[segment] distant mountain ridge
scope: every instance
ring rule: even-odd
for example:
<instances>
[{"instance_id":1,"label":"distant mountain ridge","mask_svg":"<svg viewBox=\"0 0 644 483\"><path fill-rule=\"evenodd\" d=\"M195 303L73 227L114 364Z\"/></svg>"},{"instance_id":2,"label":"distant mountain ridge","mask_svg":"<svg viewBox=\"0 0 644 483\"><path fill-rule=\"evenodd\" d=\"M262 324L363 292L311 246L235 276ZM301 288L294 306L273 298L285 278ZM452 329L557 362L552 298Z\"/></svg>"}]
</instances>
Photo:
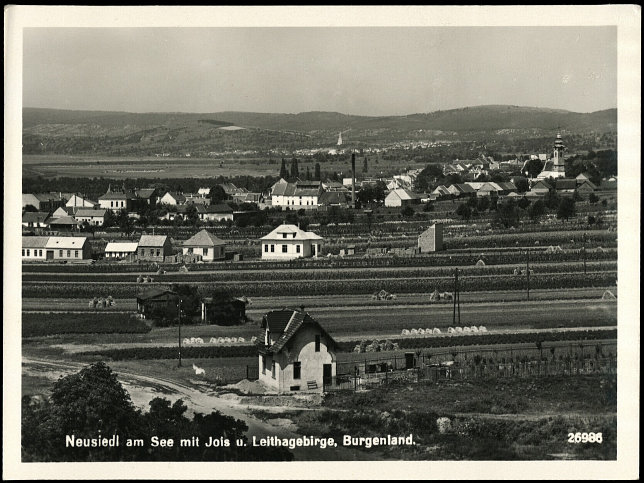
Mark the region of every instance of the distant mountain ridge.
<instances>
[{"instance_id":1,"label":"distant mountain ridge","mask_svg":"<svg viewBox=\"0 0 644 483\"><path fill-rule=\"evenodd\" d=\"M457 139L475 134L483 138L505 135L522 136L549 135L558 130L580 134L617 132L617 109L611 109L589 113L577 113L564 110L500 105L489 105L397 116L361 116L332 112L316 111L293 114L240 112L230 111L211 113L136 113L101 111L82 111L35 108L23 108L23 153L28 154L102 154L108 155L157 153L166 149L175 152L208 153L212 151L286 149L334 145L339 132L349 132L345 142L362 142L370 145L407 139L435 138L443 133ZM245 128L240 130L224 128L233 126Z\"/></svg>"}]
</instances>

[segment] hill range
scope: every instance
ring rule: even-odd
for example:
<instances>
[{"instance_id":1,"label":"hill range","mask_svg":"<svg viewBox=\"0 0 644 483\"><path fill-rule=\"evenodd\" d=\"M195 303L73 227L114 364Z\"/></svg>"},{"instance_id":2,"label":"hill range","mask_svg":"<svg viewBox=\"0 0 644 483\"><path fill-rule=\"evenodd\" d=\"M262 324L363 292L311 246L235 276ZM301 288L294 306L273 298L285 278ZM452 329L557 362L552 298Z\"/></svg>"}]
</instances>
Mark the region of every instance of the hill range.
<instances>
[{"instance_id":1,"label":"hill range","mask_svg":"<svg viewBox=\"0 0 644 483\"><path fill-rule=\"evenodd\" d=\"M213 151L242 149L249 150L291 149L314 148L334 145L340 131L347 143L369 144L388 143L410 139L422 139L435 140L447 137L452 140L485 136L527 136L550 135L559 129L578 134L613 132L617 130L617 109L611 109L588 113L579 113L554 109L498 105L491 105L398 116L360 116L329 112L307 112L294 114L238 112L198 113L137 113L98 111L84 111L32 108L23 108L23 154L98 154L103 155L148 154L160 151L206 153Z\"/></svg>"}]
</instances>

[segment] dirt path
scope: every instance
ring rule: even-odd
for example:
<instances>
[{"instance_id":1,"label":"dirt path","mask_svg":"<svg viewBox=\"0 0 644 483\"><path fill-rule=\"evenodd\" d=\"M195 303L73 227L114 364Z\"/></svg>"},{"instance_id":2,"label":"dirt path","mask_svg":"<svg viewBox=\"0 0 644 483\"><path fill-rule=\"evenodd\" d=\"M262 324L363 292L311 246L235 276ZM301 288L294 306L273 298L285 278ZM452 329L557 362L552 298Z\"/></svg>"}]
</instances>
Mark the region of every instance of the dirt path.
<instances>
[{"instance_id":1,"label":"dirt path","mask_svg":"<svg viewBox=\"0 0 644 483\"><path fill-rule=\"evenodd\" d=\"M116 375L130 395L135 406L146 410L149 401L156 397L164 397L172 402L182 399L190 414L195 412L206 413L216 410L222 413L245 421L248 427L247 436L251 442L253 437L276 436L280 438L296 438L302 435L295 432L296 428L290 421L280 418L264 421L253 416L250 411L254 409L270 410L272 412L283 412L310 408L251 405L240 403L238 396L230 395L224 397L211 390L201 390L175 381L128 372L119 371ZM291 450L297 460L305 461L366 460L374 460L374 455L339 446L335 448L297 447ZM55 380L61 375L74 373L85 367L85 364L50 360L23 358L23 371L33 374L45 375Z\"/></svg>"}]
</instances>

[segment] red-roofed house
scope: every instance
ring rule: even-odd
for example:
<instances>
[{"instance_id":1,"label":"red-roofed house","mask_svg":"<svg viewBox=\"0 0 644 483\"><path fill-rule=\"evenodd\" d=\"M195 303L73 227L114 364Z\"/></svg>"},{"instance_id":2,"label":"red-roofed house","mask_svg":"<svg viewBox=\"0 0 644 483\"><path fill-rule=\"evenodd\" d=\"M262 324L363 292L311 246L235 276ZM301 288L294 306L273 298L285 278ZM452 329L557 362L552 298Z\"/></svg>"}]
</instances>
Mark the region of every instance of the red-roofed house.
<instances>
[{"instance_id":1,"label":"red-roofed house","mask_svg":"<svg viewBox=\"0 0 644 483\"><path fill-rule=\"evenodd\" d=\"M337 344L321 325L306 312L289 309L269 311L263 318L261 325L262 333L258 343L259 361L259 380L267 386L282 392L307 391L322 391L325 385L331 385L336 372L336 353Z\"/></svg>"}]
</instances>

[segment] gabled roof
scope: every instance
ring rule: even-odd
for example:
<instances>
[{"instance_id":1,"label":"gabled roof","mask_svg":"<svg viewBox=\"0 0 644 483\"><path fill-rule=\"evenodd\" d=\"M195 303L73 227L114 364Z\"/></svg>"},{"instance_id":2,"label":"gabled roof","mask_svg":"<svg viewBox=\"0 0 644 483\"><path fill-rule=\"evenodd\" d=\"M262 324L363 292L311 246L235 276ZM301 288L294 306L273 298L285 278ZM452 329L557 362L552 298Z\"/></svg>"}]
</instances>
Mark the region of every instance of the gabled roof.
<instances>
[{"instance_id":1,"label":"gabled roof","mask_svg":"<svg viewBox=\"0 0 644 483\"><path fill-rule=\"evenodd\" d=\"M226 204L217 204L213 205L210 205L198 207L198 212L209 213L233 213L233 209Z\"/></svg>"},{"instance_id":2,"label":"gabled roof","mask_svg":"<svg viewBox=\"0 0 644 483\"><path fill-rule=\"evenodd\" d=\"M344 191L328 191L330 192L325 192L321 194L319 200L319 204L323 205L327 205L347 204L347 196L348 192Z\"/></svg>"},{"instance_id":3,"label":"gabled roof","mask_svg":"<svg viewBox=\"0 0 644 483\"><path fill-rule=\"evenodd\" d=\"M168 195L178 202L185 202L186 200L185 196L181 194L176 192L168 191L162 197L162 198Z\"/></svg>"},{"instance_id":4,"label":"gabled roof","mask_svg":"<svg viewBox=\"0 0 644 483\"><path fill-rule=\"evenodd\" d=\"M22 216L22 223L43 223L49 218L49 213L41 212L25 212Z\"/></svg>"},{"instance_id":5,"label":"gabled roof","mask_svg":"<svg viewBox=\"0 0 644 483\"><path fill-rule=\"evenodd\" d=\"M103 195L102 195L97 199L101 200L128 200L137 199L134 193L128 190L124 191L126 192L120 191L109 191Z\"/></svg>"},{"instance_id":6,"label":"gabled roof","mask_svg":"<svg viewBox=\"0 0 644 483\"><path fill-rule=\"evenodd\" d=\"M398 188L393 190L387 195L388 197L393 194L394 195L398 197L402 200L410 200L417 199L421 198L421 195L419 195L409 190L400 188Z\"/></svg>"},{"instance_id":7,"label":"gabled roof","mask_svg":"<svg viewBox=\"0 0 644 483\"><path fill-rule=\"evenodd\" d=\"M570 179L560 178L556 180L556 189L560 190L563 189L570 189L574 190L576 188L577 184L575 179Z\"/></svg>"},{"instance_id":8,"label":"gabled roof","mask_svg":"<svg viewBox=\"0 0 644 483\"><path fill-rule=\"evenodd\" d=\"M578 180L588 180L590 179L590 175L587 173L581 173L575 178Z\"/></svg>"},{"instance_id":9,"label":"gabled roof","mask_svg":"<svg viewBox=\"0 0 644 483\"><path fill-rule=\"evenodd\" d=\"M585 180L584 182L580 184L579 188L583 187L584 186L588 186L594 190L598 189L596 188L598 187L589 180Z\"/></svg>"},{"instance_id":10,"label":"gabled roof","mask_svg":"<svg viewBox=\"0 0 644 483\"><path fill-rule=\"evenodd\" d=\"M105 216L106 210L104 209L95 210L93 209L78 209L75 215L77 217L101 217Z\"/></svg>"},{"instance_id":11,"label":"gabled roof","mask_svg":"<svg viewBox=\"0 0 644 483\"><path fill-rule=\"evenodd\" d=\"M62 217L54 218L50 219L49 224L52 225L79 225L79 222L72 217L70 216L60 216Z\"/></svg>"},{"instance_id":12,"label":"gabled roof","mask_svg":"<svg viewBox=\"0 0 644 483\"><path fill-rule=\"evenodd\" d=\"M47 243L46 248L75 249L81 249L85 244L87 240L87 237L63 237L53 236L48 239Z\"/></svg>"},{"instance_id":13,"label":"gabled roof","mask_svg":"<svg viewBox=\"0 0 644 483\"><path fill-rule=\"evenodd\" d=\"M329 341L329 345L338 345L335 341L320 324L307 313L290 309L282 309L284 310L272 311L266 314L262 320L261 328L267 329L272 333L281 333L280 337L267 349L274 353L281 351L302 326L310 324L318 327Z\"/></svg>"},{"instance_id":14,"label":"gabled roof","mask_svg":"<svg viewBox=\"0 0 644 483\"><path fill-rule=\"evenodd\" d=\"M464 183L463 184L459 184L455 185L459 190L460 191L465 194L471 193L475 193L477 191L469 185Z\"/></svg>"},{"instance_id":15,"label":"gabled roof","mask_svg":"<svg viewBox=\"0 0 644 483\"><path fill-rule=\"evenodd\" d=\"M50 237L44 236L22 236L22 248L45 248Z\"/></svg>"},{"instance_id":16,"label":"gabled roof","mask_svg":"<svg viewBox=\"0 0 644 483\"><path fill-rule=\"evenodd\" d=\"M147 199L151 197L156 194L156 189L154 188L143 188L145 189L141 189L135 190L135 193L138 198Z\"/></svg>"},{"instance_id":17,"label":"gabled roof","mask_svg":"<svg viewBox=\"0 0 644 483\"><path fill-rule=\"evenodd\" d=\"M108 242L105 248L105 252L136 252L138 247L138 242Z\"/></svg>"},{"instance_id":18,"label":"gabled roof","mask_svg":"<svg viewBox=\"0 0 644 483\"><path fill-rule=\"evenodd\" d=\"M168 237L164 235L141 235L139 242L138 241L139 246L146 247L162 247L165 243Z\"/></svg>"},{"instance_id":19,"label":"gabled roof","mask_svg":"<svg viewBox=\"0 0 644 483\"><path fill-rule=\"evenodd\" d=\"M547 182L543 180L539 180L534 184L532 188L533 190L536 188L541 188L550 190L553 188Z\"/></svg>"},{"instance_id":20,"label":"gabled roof","mask_svg":"<svg viewBox=\"0 0 644 483\"><path fill-rule=\"evenodd\" d=\"M164 296L164 295L175 296L177 295L170 290L156 287L151 287L153 288L148 289L138 295L136 299L148 300Z\"/></svg>"},{"instance_id":21,"label":"gabled roof","mask_svg":"<svg viewBox=\"0 0 644 483\"><path fill-rule=\"evenodd\" d=\"M295 238L289 238L289 240L320 240L324 239L315 233L302 230L294 225L287 224L283 224L276 228L268 234L261 238L263 240L283 240L282 234L295 234Z\"/></svg>"},{"instance_id":22,"label":"gabled roof","mask_svg":"<svg viewBox=\"0 0 644 483\"><path fill-rule=\"evenodd\" d=\"M217 237L213 234L204 229L199 232L184 242L183 245L185 247L208 247L225 245L225 242Z\"/></svg>"}]
</instances>

